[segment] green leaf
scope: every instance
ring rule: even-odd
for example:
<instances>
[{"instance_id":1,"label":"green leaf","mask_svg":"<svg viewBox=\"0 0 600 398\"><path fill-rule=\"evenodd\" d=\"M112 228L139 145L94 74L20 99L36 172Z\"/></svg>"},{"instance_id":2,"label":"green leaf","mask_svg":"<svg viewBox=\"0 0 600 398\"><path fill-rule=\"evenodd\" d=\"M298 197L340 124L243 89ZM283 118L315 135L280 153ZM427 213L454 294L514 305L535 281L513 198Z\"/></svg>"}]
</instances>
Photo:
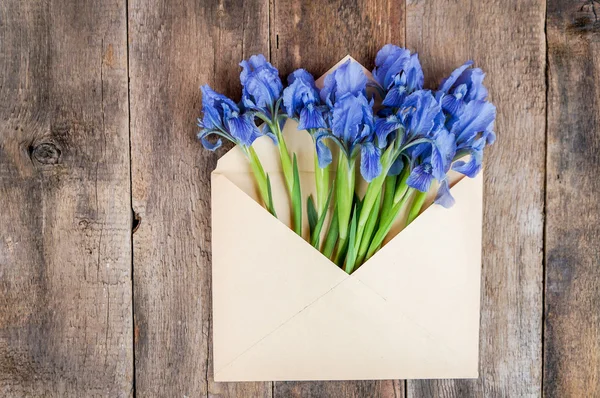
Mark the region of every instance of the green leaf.
<instances>
[{"instance_id":1,"label":"green leaf","mask_svg":"<svg viewBox=\"0 0 600 398\"><path fill-rule=\"evenodd\" d=\"M329 208L329 204L333 193L333 189L331 189L327 197L326 202L324 208L325 209L321 214L319 218L311 235L312 239L311 243L314 247L318 249L320 236L321 232L325 219L327 215L327 209ZM316 210L315 213L316 215Z\"/></svg>"},{"instance_id":2,"label":"green leaf","mask_svg":"<svg viewBox=\"0 0 600 398\"><path fill-rule=\"evenodd\" d=\"M326 235L324 244L322 252L326 257L331 259L336 245L339 233L339 226L338 219L337 204L333 210L333 214L332 218L330 222L329 229Z\"/></svg>"},{"instance_id":3,"label":"green leaf","mask_svg":"<svg viewBox=\"0 0 600 398\"><path fill-rule=\"evenodd\" d=\"M356 263L357 267L361 265L364 259L372 237L379 219L379 212L380 208L379 204L381 201L381 192L376 200L376 204L371 211L362 237L359 244L358 239L356 243L358 251Z\"/></svg>"},{"instance_id":4,"label":"green leaf","mask_svg":"<svg viewBox=\"0 0 600 398\"><path fill-rule=\"evenodd\" d=\"M359 213L360 213L362 208L363 202L363 200L355 193L353 198L353 202L355 207L355 210Z\"/></svg>"},{"instance_id":5,"label":"green leaf","mask_svg":"<svg viewBox=\"0 0 600 398\"><path fill-rule=\"evenodd\" d=\"M357 251L356 252L355 244L357 229L357 220L358 216L357 205L355 205L353 215L351 220L349 237L348 250L346 254L346 260L345 271L350 275L354 269Z\"/></svg>"},{"instance_id":6,"label":"green leaf","mask_svg":"<svg viewBox=\"0 0 600 398\"><path fill-rule=\"evenodd\" d=\"M427 192L425 192L417 191L410 210L406 224L407 226L418 216L423 205L427 195Z\"/></svg>"},{"instance_id":7,"label":"green leaf","mask_svg":"<svg viewBox=\"0 0 600 398\"><path fill-rule=\"evenodd\" d=\"M401 201L405 194L409 188L407 184L407 180L410 175L410 171L408 166L403 169L403 170L399 177L400 178L397 183L396 190L393 201L394 205Z\"/></svg>"},{"instance_id":8,"label":"green leaf","mask_svg":"<svg viewBox=\"0 0 600 398\"><path fill-rule=\"evenodd\" d=\"M414 189L410 188L405 194L399 203L393 206L388 215L386 219L381 218L379 225L375 234L370 244L367 252L366 259L367 261L380 248L385 238L389 232L394 221L398 216L401 212L403 208L407 205L412 196Z\"/></svg>"},{"instance_id":9,"label":"green leaf","mask_svg":"<svg viewBox=\"0 0 600 398\"><path fill-rule=\"evenodd\" d=\"M388 175L385 181L384 196L381 213L381 218L385 219L390 210L392 206L395 190L396 188L397 176Z\"/></svg>"},{"instance_id":10,"label":"green leaf","mask_svg":"<svg viewBox=\"0 0 600 398\"><path fill-rule=\"evenodd\" d=\"M302 203L300 181L298 168L296 154L294 154L293 161L293 178L292 201L293 221L294 231L300 236L302 236Z\"/></svg>"},{"instance_id":11,"label":"green leaf","mask_svg":"<svg viewBox=\"0 0 600 398\"><path fill-rule=\"evenodd\" d=\"M311 238L313 236L313 232L318 221L318 216L313 197L310 195L307 201L307 213L309 225L310 234Z\"/></svg>"},{"instance_id":12,"label":"green leaf","mask_svg":"<svg viewBox=\"0 0 600 398\"><path fill-rule=\"evenodd\" d=\"M267 205L269 211L273 216L277 217L276 211L275 211L273 198L272 193L270 178L268 174L267 175L266 179L267 181L268 203Z\"/></svg>"},{"instance_id":13,"label":"green leaf","mask_svg":"<svg viewBox=\"0 0 600 398\"><path fill-rule=\"evenodd\" d=\"M336 178L336 196L339 230L339 242L337 246L337 251L334 257L334 262L339 265L343 262L343 256L347 246L349 225L353 206L353 202L355 183L355 159L349 163L348 159L343 156L339 156L338 168Z\"/></svg>"}]
</instances>

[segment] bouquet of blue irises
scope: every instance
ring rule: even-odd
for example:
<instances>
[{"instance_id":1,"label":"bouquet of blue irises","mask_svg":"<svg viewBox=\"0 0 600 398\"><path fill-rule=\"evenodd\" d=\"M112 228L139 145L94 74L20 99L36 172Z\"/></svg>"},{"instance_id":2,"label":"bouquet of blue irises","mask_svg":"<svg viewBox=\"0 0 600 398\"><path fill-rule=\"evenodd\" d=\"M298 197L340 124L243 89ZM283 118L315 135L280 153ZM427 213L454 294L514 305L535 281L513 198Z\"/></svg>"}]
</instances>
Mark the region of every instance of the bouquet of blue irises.
<instances>
[{"instance_id":1,"label":"bouquet of blue irises","mask_svg":"<svg viewBox=\"0 0 600 398\"><path fill-rule=\"evenodd\" d=\"M224 138L236 144L248 158L264 207L276 217L270 179L252 145L261 136L269 136L278 149L292 216L292 229L302 237L302 214L305 207L309 223L309 243L350 274L379 250L400 214L408 214L403 222L406 226L415 219L422 209L429 191L437 189L434 202L447 208L453 205L448 173L452 170L472 178L481 171L484 147L494 142L495 106L486 100L488 92L483 85L484 73L469 60L443 80L437 91L424 89L424 76L417 54L411 54L409 50L388 44L377 53L371 81L360 65L350 59L324 78L323 88L319 90L312 75L304 69L295 70L288 78L288 85L284 88L278 72L261 54L241 62L242 101L238 103L214 91L207 85L202 86L203 117L197 122L201 129L198 136L206 148L213 151L220 147ZM298 134L310 134L314 143L316 196L303 201L296 155L288 150L282 130L287 118L298 121ZM362 176L367 185L364 195L357 194L357 176ZM330 172L334 149L338 154L335 174ZM215 136L217 140L208 140L208 136Z\"/></svg>"}]
</instances>

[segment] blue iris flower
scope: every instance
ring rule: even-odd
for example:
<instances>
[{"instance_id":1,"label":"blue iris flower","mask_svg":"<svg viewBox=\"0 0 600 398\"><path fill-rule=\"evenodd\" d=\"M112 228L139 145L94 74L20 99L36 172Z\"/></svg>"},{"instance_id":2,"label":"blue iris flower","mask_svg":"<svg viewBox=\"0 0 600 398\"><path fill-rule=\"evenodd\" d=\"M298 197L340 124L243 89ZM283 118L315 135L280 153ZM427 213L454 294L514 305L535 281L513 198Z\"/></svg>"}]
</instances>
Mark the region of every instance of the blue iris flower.
<instances>
[{"instance_id":1,"label":"blue iris flower","mask_svg":"<svg viewBox=\"0 0 600 398\"><path fill-rule=\"evenodd\" d=\"M304 69L298 69L288 76L288 86L283 91L283 102L288 117L299 120L298 130L309 130L323 128L327 127L323 115L325 108L322 104L313 76Z\"/></svg>"},{"instance_id":2,"label":"blue iris flower","mask_svg":"<svg viewBox=\"0 0 600 398\"><path fill-rule=\"evenodd\" d=\"M378 84L385 90L385 97L382 105L396 108L401 106L405 98L415 91L423 88L424 80L424 75L417 54L411 54L409 50L393 45L387 44L378 52L375 62L376 65L373 71L373 75Z\"/></svg>"},{"instance_id":3,"label":"blue iris flower","mask_svg":"<svg viewBox=\"0 0 600 398\"><path fill-rule=\"evenodd\" d=\"M444 126L445 117L438 99L428 90L417 90L406 97L401 107L397 108L397 112L388 112L387 116L381 117L374 123L378 142L382 147L394 145L400 152L394 165L402 165L402 158L408 158L410 162L410 174L406 185L426 193L435 179L444 185L456 151L455 135ZM453 200L449 194L449 189L441 193L438 203L450 205ZM398 174L402 167L392 167L389 174Z\"/></svg>"},{"instance_id":4,"label":"blue iris flower","mask_svg":"<svg viewBox=\"0 0 600 398\"><path fill-rule=\"evenodd\" d=\"M245 60L240 63L243 69L240 75L240 80L243 87L242 94L242 101L245 107L262 113L270 118L274 117L275 105L281 95L283 87L279 75L278 70L270 64L262 54L251 56L249 60Z\"/></svg>"},{"instance_id":5,"label":"blue iris flower","mask_svg":"<svg viewBox=\"0 0 600 398\"><path fill-rule=\"evenodd\" d=\"M364 179L369 182L378 176L382 170L381 161L381 149L374 144L375 138L373 110L373 100L369 101L366 96L367 78L362 68L358 63L349 60L325 78L324 86L320 94L322 100L331 108L326 121L331 130L319 130L315 136L320 166L324 167L331 162L331 153L322 140L330 139L337 143L346 157L351 161L361 154L360 170Z\"/></svg>"},{"instance_id":6,"label":"blue iris flower","mask_svg":"<svg viewBox=\"0 0 600 398\"><path fill-rule=\"evenodd\" d=\"M457 161L452 166L453 170L457 171L471 178L476 176L481 169L483 157L483 150L485 146L493 144L495 140L494 123L496 115L496 109L494 105L487 101L475 100L466 104L458 116L454 117L449 130L455 135L457 151L456 156ZM459 159L466 155L470 155L470 159L466 161Z\"/></svg>"},{"instance_id":7,"label":"blue iris flower","mask_svg":"<svg viewBox=\"0 0 600 398\"><path fill-rule=\"evenodd\" d=\"M332 73L327 75L324 81L324 86L320 93L322 101L332 108L337 101L347 95L351 95L356 96L360 94L366 96L366 91L367 79L362 67L358 63L348 60Z\"/></svg>"},{"instance_id":8,"label":"blue iris flower","mask_svg":"<svg viewBox=\"0 0 600 398\"><path fill-rule=\"evenodd\" d=\"M484 100L487 98L488 92L483 83L485 73L479 68L469 68L473 65L473 61L467 61L465 64L453 71L449 77L443 80L438 91L443 94L442 99L442 106L445 112L452 116L456 115L461 112L465 105L471 101Z\"/></svg>"},{"instance_id":9,"label":"blue iris flower","mask_svg":"<svg viewBox=\"0 0 600 398\"><path fill-rule=\"evenodd\" d=\"M221 138L218 138L216 142L212 143L208 140L208 136L215 135L229 140L236 144L250 147L256 138L260 137L260 132L254 123L252 115L245 112L241 112L239 107L230 99L225 96L214 91L207 85L201 86L202 96L202 109L203 115L202 119L198 119L198 126L202 129L197 135L205 148L212 151L218 149L222 144Z\"/></svg>"},{"instance_id":10,"label":"blue iris flower","mask_svg":"<svg viewBox=\"0 0 600 398\"><path fill-rule=\"evenodd\" d=\"M427 192L434 180L440 181L440 185L435 202L449 208L455 203L449 189L447 174L450 168L455 151L455 136L443 127L432 134L433 143L429 144L421 144L411 148L412 150L408 151L411 162L412 169L407 181L407 185L423 192Z\"/></svg>"},{"instance_id":11,"label":"blue iris flower","mask_svg":"<svg viewBox=\"0 0 600 398\"><path fill-rule=\"evenodd\" d=\"M429 90L418 90L406 97L402 105L394 112L387 112L387 116L378 117L375 123L375 132L377 136L378 145L383 149L388 145L388 141L400 140L399 144L403 146L410 144L417 140L431 140L434 134L443 127L445 118L439 103ZM400 132L400 137L396 136Z\"/></svg>"},{"instance_id":12,"label":"blue iris flower","mask_svg":"<svg viewBox=\"0 0 600 398\"><path fill-rule=\"evenodd\" d=\"M362 93L357 95L347 95L336 102L333 109L332 118L332 134L337 138L349 159L353 159L357 154L360 147L361 159L361 173L366 181L369 182L381 173L381 164L380 162L381 150L373 144L374 137L374 122L373 118L372 105Z\"/></svg>"}]
</instances>

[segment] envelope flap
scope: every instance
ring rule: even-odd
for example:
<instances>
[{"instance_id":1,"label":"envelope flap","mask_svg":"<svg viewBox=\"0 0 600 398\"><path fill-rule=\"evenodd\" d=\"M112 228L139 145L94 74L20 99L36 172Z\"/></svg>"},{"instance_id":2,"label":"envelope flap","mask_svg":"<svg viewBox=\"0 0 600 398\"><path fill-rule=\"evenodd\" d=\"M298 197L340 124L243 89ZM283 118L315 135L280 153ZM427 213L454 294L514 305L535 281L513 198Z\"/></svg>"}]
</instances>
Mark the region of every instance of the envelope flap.
<instances>
[{"instance_id":1,"label":"envelope flap","mask_svg":"<svg viewBox=\"0 0 600 398\"><path fill-rule=\"evenodd\" d=\"M313 143L312 137L305 131L298 130L298 123L292 119L288 119L282 131L284 135L286 144L290 153L295 153L297 157L299 171L304 172L314 172ZM270 138L263 136L255 140L252 146L256 152L266 173L273 173L282 172L278 148ZM248 173L252 172L248 160L242 150L237 145L218 160L215 172L220 174L235 173L243 172Z\"/></svg>"},{"instance_id":2,"label":"envelope flap","mask_svg":"<svg viewBox=\"0 0 600 398\"><path fill-rule=\"evenodd\" d=\"M482 227L482 201L483 179L481 174L474 179L464 178L450 190L457 201L452 208L448 209L435 205L428 208L410 225L373 256L365 265L352 274L387 300L396 304L399 311L414 322L422 326L433 336L446 345L469 355L477 355L478 347L481 255Z\"/></svg>"},{"instance_id":3,"label":"envelope flap","mask_svg":"<svg viewBox=\"0 0 600 398\"><path fill-rule=\"evenodd\" d=\"M394 379L401 375L405 378L477 377L477 357L467 357L446 347L443 343L431 337L428 332L396 311L395 307L355 278L348 278L300 312L294 317L215 374L216 381L273 380L336 380L359 379Z\"/></svg>"},{"instance_id":4,"label":"envelope flap","mask_svg":"<svg viewBox=\"0 0 600 398\"><path fill-rule=\"evenodd\" d=\"M213 333L215 373L225 366L326 292L348 277L344 272L330 263L325 257L270 214L223 175L212 174L212 223Z\"/></svg>"}]
</instances>

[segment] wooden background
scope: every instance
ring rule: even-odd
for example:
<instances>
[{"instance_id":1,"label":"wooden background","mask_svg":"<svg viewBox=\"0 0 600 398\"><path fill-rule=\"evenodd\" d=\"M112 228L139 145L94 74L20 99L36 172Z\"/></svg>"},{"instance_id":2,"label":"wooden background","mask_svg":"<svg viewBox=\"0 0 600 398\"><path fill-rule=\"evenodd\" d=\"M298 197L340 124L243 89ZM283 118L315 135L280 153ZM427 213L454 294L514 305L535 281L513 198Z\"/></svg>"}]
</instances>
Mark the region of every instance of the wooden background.
<instances>
[{"instance_id":1,"label":"wooden background","mask_svg":"<svg viewBox=\"0 0 600 398\"><path fill-rule=\"evenodd\" d=\"M191 0L1 0L0 5L0 396L284 397L600 397L600 3L596 0L463 0L333 0L319 1L269 0L223 1ZM212 378L211 327L210 174L219 155L204 151L196 138L201 83L239 99L239 60L263 52L284 76L301 65L318 76L348 53L371 69L377 49L390 42L418 51L430 85L470 58L486 71L491 100L498 106L498 141L486 154L480 368L479 380L402 381L215 383Z\"/></svg>"}]
</instances>

